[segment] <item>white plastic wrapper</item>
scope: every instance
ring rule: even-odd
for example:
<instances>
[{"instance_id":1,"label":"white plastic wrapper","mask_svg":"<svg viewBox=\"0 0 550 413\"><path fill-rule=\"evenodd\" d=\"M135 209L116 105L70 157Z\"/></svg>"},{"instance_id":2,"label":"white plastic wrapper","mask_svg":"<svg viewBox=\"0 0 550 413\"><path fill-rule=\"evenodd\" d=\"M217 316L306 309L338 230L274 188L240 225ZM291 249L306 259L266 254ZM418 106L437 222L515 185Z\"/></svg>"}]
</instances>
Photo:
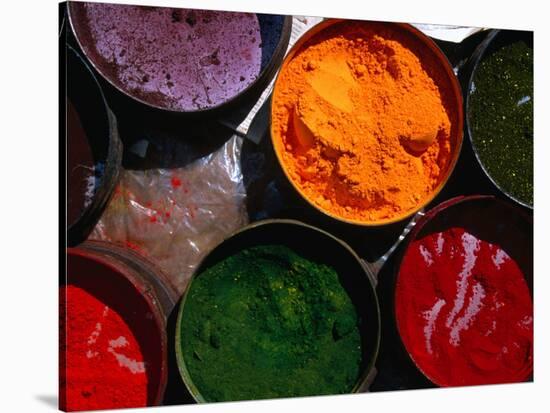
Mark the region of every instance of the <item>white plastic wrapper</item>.
<instances>
[{"instance_id":1,"label":"white plastic wrapper","mask_svg":"<svg viewBox=\"0 0 550 413\"><path fill-rule=\"evenodd\" d=\"M147 257L164 271L180 294L184 291L192 273L204 255L231 233L249 222L245 204L246 196L240 164L241 138L234 136L216 151L181 168L169 169L123 170L119 183L111 200L89 238L124 244Z\"/></svg>"},{"instance_id":2,"label":"white plastic wrapper","mask_svg":"<svg viewBox=\"0 0 550 413\"><path fill-rule=\"evenodd\" d=\"M486 29L482 28L461 26L441 25L431 24L412 24L417 28L430 37L445 41L456 43L459 43L468 37L478 32Z\"/></svg>"}]
</instances>

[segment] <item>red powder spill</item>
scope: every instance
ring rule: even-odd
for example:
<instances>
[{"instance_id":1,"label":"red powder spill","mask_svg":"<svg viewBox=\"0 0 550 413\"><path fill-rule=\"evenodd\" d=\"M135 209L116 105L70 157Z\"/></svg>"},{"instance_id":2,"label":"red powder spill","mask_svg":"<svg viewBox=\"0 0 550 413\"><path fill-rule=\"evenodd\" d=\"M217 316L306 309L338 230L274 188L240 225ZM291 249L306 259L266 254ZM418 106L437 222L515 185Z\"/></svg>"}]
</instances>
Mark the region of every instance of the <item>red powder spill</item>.
<instances>
[{"instance_id":1,"label":"red powder spill","mask_svg":"<svg viewBox=\"0 0 550 413\"><path fill-rule=\"evenodd\" d=\"M171 180L171 184L174 189L175 189L181 186L182 184L181 180L177 177L172 177Z\"/></svg>"},{"instance_id":2,"label":"red powder spill","mask_svg":"<svg viewBox=\"0 0 550 413\"><path fill-rule=\"evenodd\" d=\"M396 315L399 329L406 348L424 373L439 386L473 385L524 381L531 374L533 367L533 309L531 296L522 272L515 261L497 245L479 239L459 228L454 228L441 233L434 233L413 242L405 255L399 275L396 292Z\"/></svg>"},{"instance_id":3,"label":"red powder spill","mask_svg":"<svg viewBox=\"0 0 550 413\"><path fill-rule=\"evenodd\" d=\"M125 241L125 246L136 251L141 252L141 248L136 244L130 241Z\"/></svg>"},{"instance_id":4,"label":"red powder spill","mask_svg":"<svg viewBox=\"0 0 550 413\"><path fill-rule=\"evenodd\" d=\"M80 288L70 285L61 289L61 314L66 314L66 320L62 317L60 321L60 328L66 330L66 347L60 342L61 354L65 356L66 369L60 371L62 387L66 387L66 409L70 411L147 406L147 378L144 360L137 341L131 330L119 314L92 295Z\"/></svg>"}]
</instances>

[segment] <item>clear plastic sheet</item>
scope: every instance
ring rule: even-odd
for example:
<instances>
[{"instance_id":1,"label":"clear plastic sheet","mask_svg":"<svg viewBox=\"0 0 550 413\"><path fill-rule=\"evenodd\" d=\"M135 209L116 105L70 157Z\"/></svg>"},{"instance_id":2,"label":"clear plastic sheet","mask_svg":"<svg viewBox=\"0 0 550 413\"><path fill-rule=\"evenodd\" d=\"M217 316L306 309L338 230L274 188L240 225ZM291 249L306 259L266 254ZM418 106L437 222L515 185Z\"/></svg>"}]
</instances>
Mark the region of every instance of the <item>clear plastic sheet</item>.
<instances>
[{"instance_id":1,"label":"clear plastic sheet","mask_svg":"<svg viewBox=\"0 0 550 413\"><path fill-rule=\"evenodd\" d=\"M228 235L249 222L245 204L246 196L240 164L241 138L234 136L216 151L180 168L168 169L122 170L119 183L105 211L89 238L119 243L136 250L150 259L163 270L179 293L184 291L192 273L204 255Z\"/></svg>"}]
</instances>

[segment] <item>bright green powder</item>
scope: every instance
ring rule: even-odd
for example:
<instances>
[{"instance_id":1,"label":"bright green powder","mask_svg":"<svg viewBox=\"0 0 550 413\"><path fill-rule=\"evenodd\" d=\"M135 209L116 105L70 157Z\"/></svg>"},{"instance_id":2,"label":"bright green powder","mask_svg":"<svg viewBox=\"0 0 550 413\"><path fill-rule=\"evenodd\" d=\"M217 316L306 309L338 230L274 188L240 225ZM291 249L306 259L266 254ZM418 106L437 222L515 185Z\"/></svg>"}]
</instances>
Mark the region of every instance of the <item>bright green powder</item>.
<instances>
[{"instance_id":1,"label":"bright green powder","mask_svg":"<svg viewBox=\"0 0 550 413\"><path fill-rule=\"evenodd\" d=\"M285 246L260 246L246 249L214 265L201 274L192 282L184 307L181 322L181 349L192 381L207 401L222 401L346 393L352 390L360 374L361 344L356 308L340 283L337 272L328 266L307 260Z\"/></svg>"}]
</instances>

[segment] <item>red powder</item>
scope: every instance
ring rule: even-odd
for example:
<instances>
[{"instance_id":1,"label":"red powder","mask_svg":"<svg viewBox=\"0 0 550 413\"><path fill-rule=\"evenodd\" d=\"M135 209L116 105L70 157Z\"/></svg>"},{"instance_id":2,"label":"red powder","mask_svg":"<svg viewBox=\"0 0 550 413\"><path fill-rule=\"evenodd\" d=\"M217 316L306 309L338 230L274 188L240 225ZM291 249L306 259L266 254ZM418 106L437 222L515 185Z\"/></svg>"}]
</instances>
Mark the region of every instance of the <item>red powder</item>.
<instances>
[{"instance_id":1,"label":"red powder","mask_svg":"<svg viewBox=\"0 0 550 413\"><path fill-rule=\"evenodd\" d=\"M127 247L136 251L141 252L142 252L140 247L135 243L132 242L128 240L126 240L125 243L126 247Z\"/></svg>"},{"instance_id":2,"label":"red powder","mask_svg":"<svg viewBox=\"0 0 550 413\"><path fill-rule=\"evenodd\" d=\"M478 239L461 228L453 228L443 232L433 233L411 243L402 263L396 288L396 315L399 330L405 346L420 369L435 383L441 386L473 385L524 381L531 374L533 367L533 309L531 296L523 274L518 265L500 246Z\"/></svg>"},{"instance_id":3,"label":"red powder","mask_svg":"<svg viewBox=\"0 0 550 413\"><path fill-rule=\"evenodd\" d=\"M137 407L147 406L147 389L148 383L144 360L137 341L131 330L119 314L92 295L78 287L70 285L61 289L61 315L66 314L66 319L61 317L60 328L65 330L66 343L60 343L62 356L65 356L65 368L60 371L62 389L67 388L64 397L65 408L70 411L116 408Z\"/></svg>"},{"instance_id":4,"label":"red powder","mask_svg":"<svg viewBox=\"0 0 550 413\"><path fill-rule=\"evenodd\" d=\"M181 180L177 177L172 177L171 180L171 184L174 189L175 189L181 186L182 184Z\"/></svg>"}]
</instances>

